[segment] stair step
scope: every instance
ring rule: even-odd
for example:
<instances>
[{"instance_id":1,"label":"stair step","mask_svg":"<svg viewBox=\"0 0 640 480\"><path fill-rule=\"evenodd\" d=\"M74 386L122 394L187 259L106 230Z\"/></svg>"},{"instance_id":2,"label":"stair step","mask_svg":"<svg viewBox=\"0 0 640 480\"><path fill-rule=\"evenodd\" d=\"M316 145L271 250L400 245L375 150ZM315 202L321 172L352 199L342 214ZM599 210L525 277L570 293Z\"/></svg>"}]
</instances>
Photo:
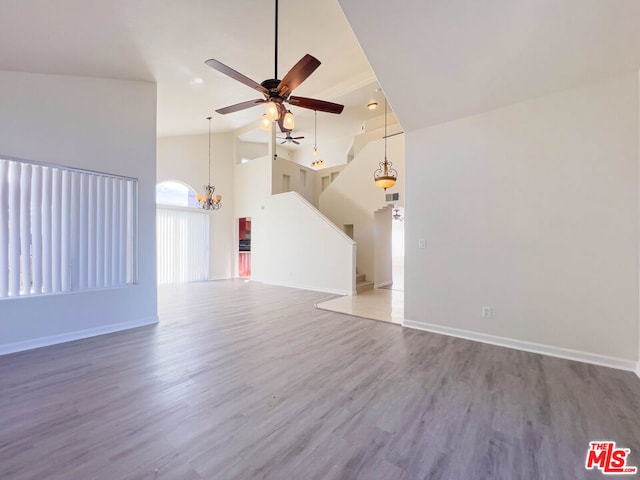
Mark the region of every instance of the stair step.
<instances>
[{"instance_id":1,"label":"stair step","mask_svg":"<svg viewBox=\"0 0 640 480\"><path fill-rule=\"evenodd\" d=\"M374 286L374 282L370 281L363 281L356 283L356 293L360 293L364 291L371 290L372 290Z\"/></svg>"},{"instance_id":2,"label":"stair step","mask_svg":"<svg viewBox=\"0 0 640 480\"><path fill-rule=\"evenodd\" d=\"M357 273L356 276L356 283L358 283L366 281L366 274L362 273Z\"/></svg>"}]
</instances>

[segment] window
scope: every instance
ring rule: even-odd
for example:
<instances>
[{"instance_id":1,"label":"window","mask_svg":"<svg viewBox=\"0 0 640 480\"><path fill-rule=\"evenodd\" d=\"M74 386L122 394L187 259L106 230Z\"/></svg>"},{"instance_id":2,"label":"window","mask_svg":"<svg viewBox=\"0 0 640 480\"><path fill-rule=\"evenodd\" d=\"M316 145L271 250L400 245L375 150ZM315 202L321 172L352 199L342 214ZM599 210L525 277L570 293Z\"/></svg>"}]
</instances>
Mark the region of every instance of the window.
<instances>
[{"instance_id":1,"label":"window","mask_svg":"<svg viewBox=\"0 0 640 480\"><path fill-rule=\"evenodd\" d=\"M46 294L128 285L135 282L137 203L137 180L49 165L42 165L11 159L0 158L0 298Z\"/></svg>"},{"instance_id":2,"label":"window","mask_svg":"<svg viewBox=\"0 0 640 480\"><path fill-rule=\"evenodd\" d=\"M162 205L167 205L198 208L195 190L181 183L173 181L167 181L158 184L156 187L156 203Z\"/></svg>"}]
</instances>

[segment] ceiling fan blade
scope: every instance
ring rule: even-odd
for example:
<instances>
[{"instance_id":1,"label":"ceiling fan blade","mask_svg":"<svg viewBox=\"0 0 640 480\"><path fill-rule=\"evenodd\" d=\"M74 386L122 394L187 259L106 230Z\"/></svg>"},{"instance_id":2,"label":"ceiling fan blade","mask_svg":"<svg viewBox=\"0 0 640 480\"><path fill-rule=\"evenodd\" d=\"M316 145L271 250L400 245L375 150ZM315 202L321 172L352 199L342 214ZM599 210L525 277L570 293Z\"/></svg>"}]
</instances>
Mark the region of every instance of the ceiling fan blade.
<instances>
[{"instance_id":1,"label":"ceiling fan blade","mask_svg":"<svg viewBox=\"0 0 640 480\"><path fill-rule=\"evenodd\" d=\"M226 114L235 112L249 108L262 103L264 103L267 101L264 99L257 99L243 102L222 108L216 110L217 113L222 114Z\"/></svg>"},{"instance_id":2,"label":"ceiling fan blade","mask_svg":"<svg viewBox=\"0 0 640 480\"><path fill-rule=\"evenodd\" d=\"M208 59L205 63L212 68L244 84L266 95L269 93L267 89L258 83L233 69L214 59Z\"/></svg>"},{"instance_id":3,"label":"ceiling fan blade","mask_svg":"<svg viewBox=\"0 0 640 480\"><path fill-rule=\"evenodd\" d=\"M316 99L301 97L291 96L293 97L289 97L288 102L292 105L313 110L325 112L330 113L339 114L343 111L344 107L343 105Z\"/></svg>"},{"instance_id":4,"label":"ceiling fan blade","mask_svg":"<svg viewBox=\"0 0 640 480\"><path fill-rule=\"evenodd\" d=\"M301 145L299 144L301 143L295 140L292 140L292 144L293 143L297 145Z\"/></svg>"},{"instance_id":5,"label":"ceiling fan blade","mask_svg":"<svg viewBox=\"0 0 640 480\"><path fill-rule=\"evenodd\" d=\"M297 140L306 138L304 136L300 136L298 137L292 137L292 139Z\"/></svg>"},{"instance_id":6,"label":"ceiling fan blade","mask_svg":"<svg viewBox=\"0 0 640 480\"><path fill-rule=\"evenodd\" d=\"M314 57L308 54L307 54L295 65L294 65L281 81L278 86L279 95L285 97L289 94L303 82L317 69L321 62Z\"/></svg>"},{"instance_id":7,"label":"ceiling fan blade","mask_svg":"<svg viewBox=\"0 0 640 480\"><path fill-rule=\"evenodd\" d=\"M285 141L282 141L281 144L283 144L287 143L286 139Z\"/></svg>"}]
</instances>

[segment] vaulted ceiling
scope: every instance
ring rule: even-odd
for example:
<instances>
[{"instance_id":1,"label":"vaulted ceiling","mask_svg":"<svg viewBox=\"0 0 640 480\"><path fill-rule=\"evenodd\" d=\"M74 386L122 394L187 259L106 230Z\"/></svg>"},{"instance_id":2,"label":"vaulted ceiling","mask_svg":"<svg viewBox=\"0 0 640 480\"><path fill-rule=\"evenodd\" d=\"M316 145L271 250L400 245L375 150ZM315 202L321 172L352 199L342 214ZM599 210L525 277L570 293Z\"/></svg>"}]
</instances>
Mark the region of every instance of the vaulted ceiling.
<instances>
[{"instance_id":1,"label":"vaulted ceiling","mask_svg":"<svg viewBox=\"0 0 640 480\"><path fill-rule=\"evenodd\" d=\"M341 5L404 129L412 130L491 110L509 104L630 72L637 72L640 65L640 2L635 0L409 0L401 3L384 0L339 0Z\"/></svg>"},{"instance_id":2,"label":"vaulted ceiling","mask_svg":"<svg viewBox=\"0 0 640 480\"><path fill-rule=\"evenodd\" d=\"M409 0L400 4L386 0L280 0L280 50L278 72L280 77L307 52L323 63L295 94L345 103L343 115L319 114L317 134L323 138L355 134L364 120L375 116L362 105L369 99L383 100L371 64L403 127L409 130L475 114L515 102L638 69L640 62L640 3L636 0ZM0 4L0 70L156 81L158 86L158 135L202 134L207 128L206 118L214 109L258 97L257 93L204 65L206 59L215 58L259 82L273 76L273 2L268 0L56 0L3 0ZM259 106L243 112L214 116L213 131L241 130L246 139L261 138L254 126L262 111ZM313 112L295 108L298 130L310 137L313 131Z\"/></svg>"},{"instance_id":3,"label":"vaulted ceiling","mask_svg":"<svg viewBox=\"0 0 640 480\"><path fill-rule=\"evenodd\" d=\"M158 135L177 135L207 132L206 118L216 108L260 97L259 93L215 71L204 64L206 59L215 58L259 82L274 76L274 2L270 0L56 0L3 0L0 4L0 70L127 79L158 82ZM366 98L378 96L376 79L336 0L280 0L278 75L280 79L306 52L315 56L323 63L295 93L299 95L346 103L344 115L319 114L318 125L323 137L356 133L364 120L373 115L365 109ZM256 126L264 108L256 108L228 115L214 115L213 131L243 129L246 133ZM297 120L297 130L304 129L308 136L313 133L313 111L293 108Z\"/></svg>"}]
</instances>

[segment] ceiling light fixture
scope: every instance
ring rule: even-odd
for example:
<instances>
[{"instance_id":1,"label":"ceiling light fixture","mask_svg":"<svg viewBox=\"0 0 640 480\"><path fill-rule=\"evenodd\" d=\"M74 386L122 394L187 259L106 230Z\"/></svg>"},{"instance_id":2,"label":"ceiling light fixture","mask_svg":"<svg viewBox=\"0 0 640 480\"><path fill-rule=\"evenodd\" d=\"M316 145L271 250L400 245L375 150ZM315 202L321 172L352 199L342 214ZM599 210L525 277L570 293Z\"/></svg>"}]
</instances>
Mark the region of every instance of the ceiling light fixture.
<instances>
[{"instance_id":1,"label":"ceiling light fixture","mask_svg":"<svg viewBox=\"0 0 640 480\"><path fill-rule=\"evenodd\" d=\"M277 121L279 118L279 112L278 105L273 101L269 101L267 105L266 114L265 114L270 121Z\"/></svg>"},{"instance_id":2,"label":"ceiling light fixture","mask_svg":"<svg viewBox=\"0 0 640 480\"><path fill-rule=\"evenodd\" d=\"M287 110L287 111L284 116L283 121L283 125L286 130L293 130L295 126L294 116L290 110Z\"/></svg>"},{"instance_id":3,"label":"ceiling light fixture","mask_svg":"<svg viewBox=\"0 0 640 480\"><path fill-rule=\"evenodd\" d=\"M284 104L288 104L303 108L324 111L335 114L339 114L345 109L343 105L311 98L292 96L292 92L302 83L320 66L321 62L310 54L303 56L288 72L282 79L278 79L278 0L275 0L274 57L274 77L258 83L215 59L210 59L205 62L208 66L261 93L265 98L246 101L215 110L221 114L228 114L266 103L267 109L264 116L260 121L260 127L265 130L272 127L267 122L278 122L281 132L292 131L295 125L293 114Z\"/></svg>"},{"instance_id":4,"label":"ceiling light fixture","mask_svg":"<svg viewBox=\"0 0 640 480\"><path fill-rule=\"evenodd\" d=\"M384 161L380 163L378 168L374 172L374 181L376 186L385 190L394 186L397 179L397 171L392 167L392 163L387 161L387 101L385 96L384 128L384 147L385 151L384 156Z\"/></svg>"},{"instance_id":5,"label":"ceiling light fixture","mask_svg":"<svg viewBox=\"0 0 640 480\"><path fill-rule=\"evenodd\" d=\"M262 115L260 122L260 127L262 130L269 131L271 130L272 121L271 121L266 113Z\"/></svg>"},{"instance_id":6,"label":"ceiling light fixture","mask_svg":"<svg viewBox=\"0 0 640 480\"><path fill-rule=\"evenodd\" d=\"M367 108L370 110L374 110L378 107L378 103L374 101L367 104Z\"/></svg>"},{"instance_id":7,"label":"ceiling light fixture","mask_svg":"<svg viewBox=\"0 0 640 480\"><path fill-rule=\"evenodd\" d=\"M317 146L317 110L314 110L314 144L313 153L316 157L319 153Z\"/></svg>"},{"instance_id":8,"label":"ceiling light fixture","mask_svg":"<svg viewBox=\"0 0 640 480\"><path fill-rule=\"evenodd\" d=\"M209 148L209 178L208 184L204 186L205 194L203 195L198 194L196 197L200 208L207 210L219 210L222 206L221 202L223 196L219 195L213 195L216 187L211 185L211 121L212 117L207 117L209 124L209 132L208 136Z\"/></svg>"},{"instance_id":9,"label":"ceiling light fixture","mask_svg":"<svg viewBox=\"0 0 640 480\"><path fill-rule=\"evenodd\" d=\"M322 160L317 160L312 162L311 163L312 167L313 167L317 169L322 168L324 165L324 161Z\"/></svg>"}]
</instances>

